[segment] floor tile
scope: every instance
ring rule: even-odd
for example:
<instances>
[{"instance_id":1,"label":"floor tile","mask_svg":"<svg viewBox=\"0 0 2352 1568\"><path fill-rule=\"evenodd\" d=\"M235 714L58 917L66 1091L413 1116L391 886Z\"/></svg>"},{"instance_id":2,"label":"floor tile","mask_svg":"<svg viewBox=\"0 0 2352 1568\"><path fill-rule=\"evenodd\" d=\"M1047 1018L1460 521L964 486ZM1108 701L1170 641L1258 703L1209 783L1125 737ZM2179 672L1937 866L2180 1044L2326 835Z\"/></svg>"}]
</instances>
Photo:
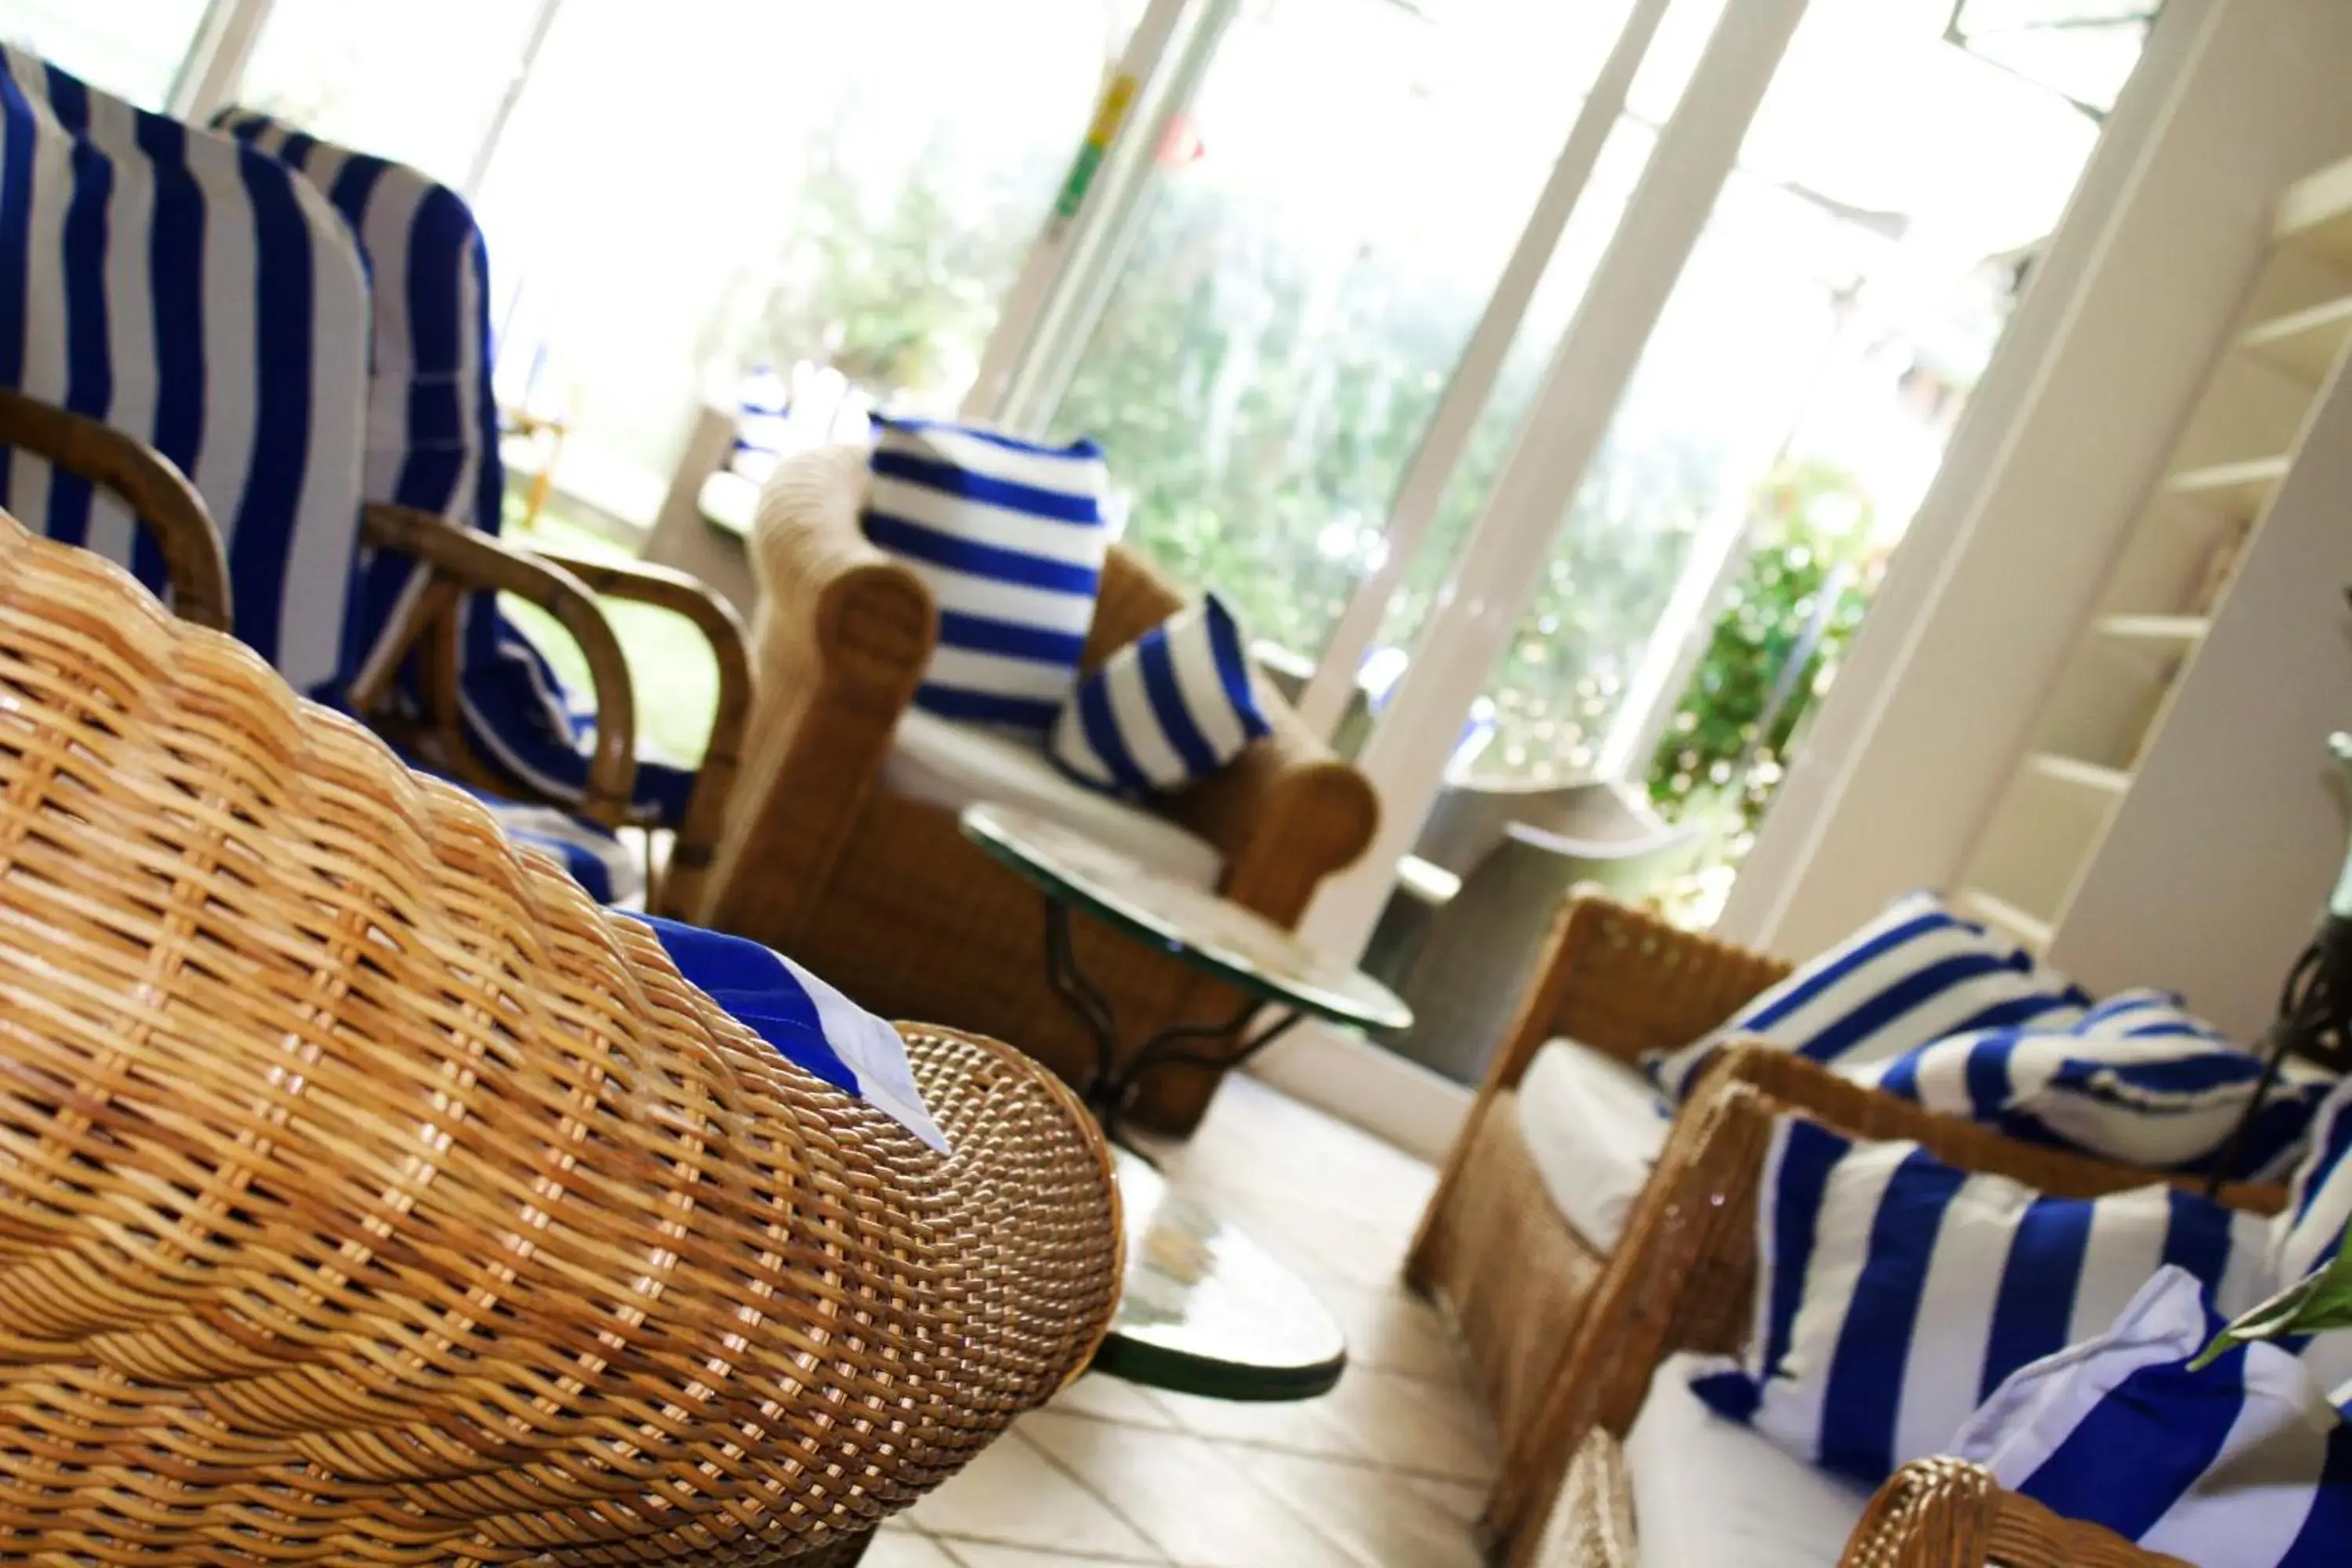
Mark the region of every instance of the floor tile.
<instances>
[{"instance_id":1,"label":"floor tile","mask_svg":"<svg viewBox=\"0 0 2352 1568\"><path fill-rule=\"evenodd\" d=\"M1296 1511L1307 1517L1328 1537L1371 1568L1486 1568L1469 1529L1392 1475L1346 1463L1262 1450L1250 1460L1249 1478Z\"/></svg>"},{"instance_id":2,"label":"floor tile","mask_svg":"<svg viewBox=\"0 0 2352 1568\"><path fill-rule=\"evenodd\" d=\"M861 1568L961 1568L955 1559L933 1541L909 1529L893 1529L881 1531L865 1556Z\"/></svg>"},{"instance_id":3,"label":"floor tile","mask_svg":"<svg viewBox=\"0 0 2352 1568\"><path fill-rule=\"evenodd\" d=\"M942 1543L952 1552L952 1563L960 1568L1100 1568L1121 1560L1040 1552L1034 1549L961 1541L952 1541Z\"/></svg>"},{"instance_id":4,"label":"floor tile","mask_svg":"<svg viewBox=\"0 0 2352 1568\"><path fill-rule=\"evenodd\" d=\"M1088 1374L1066 1389L1045 1407L1052 1413L1172 1430L1179 1423L1152 1394L1119 1379L1099 1374Z\"/></svg>"},{"instance_id":5,"label":"floor tile","mask_svg":"<svg viewBox=\"0 0 2352 1568\"><path fill-rule=\"evenodd\" d=\"M1104 1503L1024 1439L1018 1428L982 1452L967 1468L910 1510L908 1521L929 1534L971 1539L1028 1548L1145 1561L1157 1559L1157 1551Z\"/></svg>"},{"instance_id":6,"label":"floor tile","mask_svg":"<svg viewBox=\"0 0 2352 1568\"><path fill-rule=\"evenodd\" d=\"M1351 1368L1329 1398L1330 1414L1359 1454L1381 1468L1482 1484L1493 1476L1496 1458L1496 1441L1490 1425L1473 1394L1460 1384L1444 1384L1370 1368Z\"/></svg>"},{"instance_id":7,"label":"floor tile","mask_svg":"<svg viewBox=\"0 0 2352 1568\"><path fill-rule=\"evenodd\" d=\"M1024 1434L1110 1502L1174 1562L1187 1568L1344 1568L1360 1562L1255 1486L1248 1477L1258 1458L1256 1450L1219 1448L1192 1436L1046 1415L1031 1417L1022 1425Z\"/></svg>"},{"instance_id":8,"label":"floor tile","mask_svg":"<svg viewBox=\"0 0 2352 1568\"><path fill-rule=\"evenodd\" d=\"M1339 1391L1315 1400L1278 1402L1234 1402L1154 1390L1151 1398L1173 1415L1175 1424L1194 1436L1224 1444L1244 1444L1333 1458L1367 1458L1370 1451L1357 1437L1339 1401ZM1351 1367L1342 1377L1342 1388L1360 1373Z\"/></svg>"},{"instance_id":9,"label":"floor tile","mask_svg":"<svg viewBox=\"0 0 2352 1568\"><path fill-rule=\"evenodd\" d=\"M1406 1477L1404 1480L1407 1487L1448 1516L1465 1525L1475 1524L1483 1513L1489 1492L1487 1486L1431 1477Z\"/></svg>"},{"instance_id":10,"label":"floor tile","mask_svg":"<svg viewBox=\"0 0 2352 1568\"><path fill-rule=\"evenodd\" d=\"M1393 1280L1376 1289L1346 1288L1326 1283L1318 1291L1348 1336L1350 1367L1367 1367L1450 1384L1463 1382L1467 1368L1436 1310Z\"/></svg>"}]
</instances>

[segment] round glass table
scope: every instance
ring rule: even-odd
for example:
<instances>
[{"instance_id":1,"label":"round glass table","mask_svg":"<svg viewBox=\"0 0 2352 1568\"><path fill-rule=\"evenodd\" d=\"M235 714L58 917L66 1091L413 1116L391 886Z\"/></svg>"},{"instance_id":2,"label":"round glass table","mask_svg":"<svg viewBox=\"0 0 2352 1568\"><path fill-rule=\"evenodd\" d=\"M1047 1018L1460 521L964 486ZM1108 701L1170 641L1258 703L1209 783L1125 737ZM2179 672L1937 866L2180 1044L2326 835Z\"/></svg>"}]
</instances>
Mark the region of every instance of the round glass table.
<instances>
[{"instance_id":1,"label":"round glass table","mask_svg":"<svg viewBox=\"0 0 2352 1568\"><path fill-rule=\"evenodd\" d=\"M1144 1075L1186 1065L1223 1070L1244 1063L1308 1016L1383 1036L1411 1027L1412 1010L1393 993L1350 964L1318 952L1260 915L1196 886L1174 879L1057 823L1008 807L983 804L966 808L961 818L961 832L984 852L1039 889L1045 900L1048 982L1089 1031L1097 1059L1084 1096L1110 1132ZM1244 1002L1228 1019L1166 1027L1123 1055L1118 1025L1107 999L1077 966L1069 937L1074 909L1239 991ZM1275 1016L1246 1035L1253 1022L1271 1006Z\"/></svg>"},{"instance_id":2,"label":"round glass table","mask_svg":"<svg viewBox=\"0 0 2352 1568\"><path fill-rule=\"evenodd\" d=\"M1062 826L1012 808L980 804L961 814L961 831L982 850L1039 889L1045 904L1048 977L1055 992L1087 1026L1097 1053L1085 1097L1108 1134L1145 1074L1189 1066L1224 1069L1242 1064L1308 1016L1383 1035L1411 1027L1411 1009L1386 988L1349 965L1321 955L1260 916L1198 887L1178 881ZM1120 1145L1114 1150L1127 1225L1128 1264L1123 1298L1095 1369L1148 1385L1231 1400L1278 1401L1312 1398L1335 1387L1346 1366L1345 1334L1308 1287L1265 1248L1166 1178L1141 1156ZM1229 1019L1162 1028L1125 1056L1108 1001L1076 965L1069 935L1074 910L1233 986L1245 1000Z\"/></svg>"}]
</instances>

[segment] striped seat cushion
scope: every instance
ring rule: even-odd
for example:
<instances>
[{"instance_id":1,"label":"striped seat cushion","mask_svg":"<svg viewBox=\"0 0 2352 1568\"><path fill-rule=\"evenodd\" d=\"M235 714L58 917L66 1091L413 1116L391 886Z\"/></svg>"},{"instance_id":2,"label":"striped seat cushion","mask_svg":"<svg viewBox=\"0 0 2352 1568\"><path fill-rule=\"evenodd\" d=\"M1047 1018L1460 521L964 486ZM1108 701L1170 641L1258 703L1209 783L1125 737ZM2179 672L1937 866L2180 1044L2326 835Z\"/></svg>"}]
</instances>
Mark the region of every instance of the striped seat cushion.
<instances>
[{"instance_id":1,"label":"striped seat cushion","mask_svg":"<svg viewBox=\"0 0 2352 1568\"><path fill-rule=\"evenodd\" d=\"M2352 1079L2336 1086L2315 1116L2306 1149L2293 1174L2287 1205L2273 1222L2273 1269L2281 1289L2301 1280L2338 1258L2343 1248L2347 1226L2352 1226ZM2304 1352L2320 1381L2329 1387L2352 1383L2352 1331L2319 1335Z\"/></svg>"},{"instance_id":2,"label":"striped seat cushion","mask_svg":"<svg viewBox=\"0 0 2352 1568\"><path fill-rule=\"evenodd\" d=\"M1987 1467L2002 1484L2071 1519L2102 1525L2151 1551L2219 1568L2318 1568L2352 1563L2352 1428L2296 1356L2270 1342L2238 1346L2200 1370L2189 1364L2223 1326L2195 1278L2168 1268L2147 1284L2107 1332L2016 1372L1956 1436L1952 1453Z\"/></svg>"},{"instance_id":3,"label":"striped seat cushion","mask_svg":"<svg viewBox=\"0 0 2352 1568\"><path fill-rule=\"evenodd\" d=\"M646 890L644 872L637 859L618 836L599 825L552 807L512 801L454 781L446 780L484 806L512 842L551 855L599 904L631 905L640 901Z\"/></svg>"},{"instance_id":4,"label":"striped seat cushion","mask_svg":"<svg viewBox=\"0 0 2352 1568\"><path fill-rule=\"evenodd\" d=\"M657 918L644 917L684 977L788 1058L822 1079L890 1116L936 1150L947 1151L947 1139L927 1109L898 1031L784 956L752 941Z\"/></svg>"},{"instance_id":5,"label":"striped seat cushion","mask_svg":"<svg viewBox=\"0 0 2352 1568\"><path fill-rule=\"evenodd\" d=\"M493 383L488 248L470 207L456 191L405 165L333 145L263 114L233 107L215 118L215 128L296 172L324 195L356 237L373 279L369 309L373 355L368 382L364 499L414 508L490 535L499 532L506 486ZM467 604L461 654L460 710L474 749L528 793L566 803L583 798L593 737L593 712L566 690L540 649L484 595ZM354 677L394 652L389 634L404 602L424 588L425 574L397 553L363 556L355 604ZM694 773L649 759L640 762L635 804L648 822L673 826L684 816Z\"/></svg>"},{"instance_id":6,"label":"striped seat cushion","mask_svg":"<svg viewBox=\"0 0 2352 1568\"><path fill-rule=\"evenodd\" d=\"M1856 1142L1800 1118L1782 1118L1770 1144L1756 1222L1759 1262L1750 1342L1738 1358L1717 1358L1691 1386L1721 1415L1746 1421L1789 1452L1871 1485L1907 1460L1944 1452L1969 1415L2017 1369L2105 1330L2160 1267L2178 1264L2209 1287L2231 1314L2261 1300L2271 1279L2266 1222L2170 1186L2154 1185L2091 1200L2046 1196L2005 1177L1961 1172L1909 1142Z\"/></svg>"},{"instance_id":7,"label":"striped seat cushion","mask_svg":"<svg viewBox=\"0 0 2352 1568\"><path fill-rule=\"evenodd\" d=\"M154 447L187 474L226 538L236 632L301 692L331 699L349 656L347 618L360 522L369 346L367 277L347 227L317 191L272 159L104 95L23 51L0 48L0 384L100 421ZM161 591L163 561L124 509L27 456L0 450L0 505L35 529L110 557Z\"/></svg>"},{"instance_id":8,"label":"striped seat cushion","mask_svg":"<svg viewBox=\"0 0 2352 1568\"><path fill-rule=\"evenodd\" d=\"M1099 450L1091 440L1058 447L1036 445L984 429L877 415L864 528L869 542L907 564L929 588L940 612L940 640L914 701L941 717L1008 728L1043 742L1077 679L1079 655L1089 629L1108 541L1101 509L1108 476Z\"/></svg>"},{"instance_id":9,"label":"striped seat cushion","mask_svg":"<svg viewBox=\"0 0 2352 1568\"><path fill-rule=\"evenodd\" d=\"M1049 748L1056 763L1080 782L1112 794L1130 795L1173 791L1214 773L1272 729L1258 699L1243 638L1232 614L1213 594L1108 657L1098 669L1084 678L1055 726Z\"/></svg>"},{"instance_id":10,"label":"striped seat cushion","mask_svg":"<svg viewBox=\"0 0 2352 1568\"><path fill-rule=\"evenodd\" d=\"M2088 1011L2093 999L2013 941L1951 912L1934 894L1907 894L1841 944L1809 962L1751 1002L1717 1030L1683 1049L1651 1058L1652 1078L1672 1097L1684 1098L1706 1062L1726 1043L1746 1037L1785 1047L1828 1065L1843 1068L1885 1061L1954 1034L2000 1028L2071 1026Z\"/></svg>"},{"instance_id":11,"label":"striped seat cushion","mask_svg":"<svg viewBox=\"0 0 2352 1568\"><path fill-rule=\"evenodd\" d=\"M1844 1074L1941 1112L1987 1125L2023 1141L2153 1169L2203 1173L2226 1152L2263 1073L2263 1061L2183 1010L2171 994L2145 990L2124 993L2100 1003L2070 1023L1966 1032L1911 1050L1892 1061L1843 1068ZM2276 1180L2299 1153L2315 1111L2336 1081L2334 1075L2301 1062L2286 1064L2254 1120L2232 1175Z\"/></svg>"}]
</instances>

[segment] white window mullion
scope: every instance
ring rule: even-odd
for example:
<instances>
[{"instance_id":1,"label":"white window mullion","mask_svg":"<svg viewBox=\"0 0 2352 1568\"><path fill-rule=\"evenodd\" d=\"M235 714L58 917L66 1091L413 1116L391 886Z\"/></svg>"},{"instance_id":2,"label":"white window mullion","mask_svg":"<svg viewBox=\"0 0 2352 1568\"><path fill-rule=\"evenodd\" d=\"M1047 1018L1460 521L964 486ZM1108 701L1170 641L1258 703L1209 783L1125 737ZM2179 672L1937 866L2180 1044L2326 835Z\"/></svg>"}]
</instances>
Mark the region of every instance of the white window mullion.
<instances>
[{"instance_id":1,"label":"white window mullion","mask_svg":"<svg viewBox=\"0 0 2352 1568\"><path fill-rule=\"evenodd\" d=\"M1382 803L1381 826L1370 850L1352 868L1325 882L1303 926L1307 939L1333 952L1360 952L1442 783L1454 737L1523 616L1548 555L1676 281L1714 207L1808 0L1741 0L1725 9L1555 354L1517 438L1360 760Z\"/></svg>"},{"instance_id":2,"label":"white window mullion","mask_svg":"<svg viewBox=\"0 0 2352 1568\"><path fill-rule=\"evenodd\" d=\"M1299 717L1320 736L1330 737L1349 710L1363 658L1380 632L1391 599L1410 571L1570 217L1623 108L1627 93L1668 5L1668 0L1635 0L1606 61L1594 79L1550 174L1454 369L1397 492L1382 537L1381 563L1360 582L1333 630L1298 705Z\"/></svg>"},{"instance_id":3,"label":"white window mullion","mask_svg":"<svg viewBox=\"0 0 2352 1568\"><path fill-rule=\"evenodd\" d=\"M178 119L200 125L235 100L244 73L272 6L273 0L211 0L166 101L167 112Z\"/></svg>"}]
</instances>

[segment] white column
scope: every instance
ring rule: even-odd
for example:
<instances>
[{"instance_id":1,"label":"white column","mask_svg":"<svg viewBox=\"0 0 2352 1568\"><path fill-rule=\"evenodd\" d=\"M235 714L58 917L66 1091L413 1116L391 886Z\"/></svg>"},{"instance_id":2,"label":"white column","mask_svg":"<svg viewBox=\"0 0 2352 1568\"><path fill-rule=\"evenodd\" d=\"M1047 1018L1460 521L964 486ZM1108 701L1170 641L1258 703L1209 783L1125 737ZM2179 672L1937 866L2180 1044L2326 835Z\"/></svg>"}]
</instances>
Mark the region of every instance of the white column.
<instances>
[{"instance_id":1,"label":"white column","mask_svg":"<svg viewBox=\"0 0 2352 1568\"><path fill-rule=\"evenodd\" d=\"M1416 652L1361 759L1383 802L1381 826L1363 861L1324 885L1304 923L1307 939L1334 952L1360 952L1442 781L1454 737L1526 608L1546 556L1677 279L1735 163L1741 143L1808 0L1740 0L1726 6L1674 115L1661 132L1645 172L1562 340L1509 458L1444 589Z\"/></svg>"},{"instance_id":2,"label":"white column","mask_svg":"<svg viewBox=\"0 0 2352 1568\"><path fill-rule=\"evenodd\" d=\"M469 205L478 200L480 190L499 143L564 1L541 0L539 8L509 81L478 144L460 192Z\"/></svg>"},{"instance_id":3,"label":"white column","mask_svg":"<svg viewBox=\"0 0 2352 1568\"><path fill-rule=\"evenodd\" d=\"M212 0L169 97L166 109L173 117L200 125L234 101L243 74L271 9L272 0Z\"/></svg>"},{"instance_id":4,"label":"white column","mask_svg":"<svg viewBox=\"0 0 2352 1568\"><path fill-rule=\"evenodd\" d=\"M1412 566L1451 477L1458 465L1569 220L1583 193L1667 5L1667 0L1635 0L1607 59L1594 79L1553 170L1459 360L1398 490L1385 530L1381 565L1360 581L1328 640L1297 708L1302 720L1322 736L1331 735L1349 708L1361 659L1379 633L1391 600Z\"/></svg>"}]
</instances>

